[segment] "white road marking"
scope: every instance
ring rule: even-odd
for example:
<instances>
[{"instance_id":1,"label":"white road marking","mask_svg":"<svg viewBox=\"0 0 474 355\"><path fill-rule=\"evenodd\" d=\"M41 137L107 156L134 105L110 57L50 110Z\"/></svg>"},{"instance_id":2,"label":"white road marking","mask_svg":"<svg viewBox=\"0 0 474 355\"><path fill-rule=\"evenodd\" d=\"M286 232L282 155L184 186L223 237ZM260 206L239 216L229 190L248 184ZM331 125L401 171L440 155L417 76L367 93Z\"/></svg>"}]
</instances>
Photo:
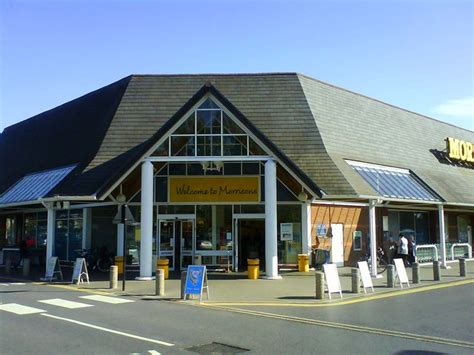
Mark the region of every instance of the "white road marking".
<instances>
[{"instance_id":1,"label":"white road marking","mask_svg":"<svg viewBox=\"0 0 474 355\"><path fill-rule=\"evenodd\" d=\"M101 302L113 304L118 304L134 302L133 300L129 300L115 297L104 296L100 295L90 295L86 296L80 296L80 298Z\"/></svg>"},{"instance_id":2,"label":"white road marking","mask_svg":"<svg viewBox=\"0 0 474 355\"><path fill-rule=\"evenodd\" d=\"M19 315L23 315L30 314L46 312L44 310L36 308L25 306L19 304L13 303L9 303L11 304L6 304L0 305L0 310L6 311L12 313Z\"/></svg>"},{"instance_id":3,"label":"white road marking","mask_svg":"<svg viewBox=\"0 0 474 355\"><path fill-rule=\"evenodd\" d=\"M98 326L75 320L61 317L45 313L40 314L50 318L61 320L72 323L95 329L114 334L120 335L122 336L153 343L162 345L170 347L175 345L174 344L154 339L143 337L128 333L118 331Z\"/></svg>"},{"instance_id":4,"label":"white road marking","mask_svg":"<svg viewBox=\"0 0 474 355\"><path fill-rule=\"evenodd\" d=\"M150 355L162 355L157 351L154 350L150 350L148 351Z\"/></svg>"},{"instance_id":5,"label":"white road marking","mask_svg":"<svg viewBox=\"0 0 474 355\"><path fill-rule=\"evenodd\" d=\"M52 305L70 309L84 308L87 307L93 307L93 305L77 302L61 299L57 298L55 299L51 299L41 300L37 301L39 302Z\"/></svg>"},{"instance_id":6,"label":"white road marking","mask_svg":"<svg viewBox=\"0 0 474 355\"><path fill-rule=\"evenodd\" d=\"M10 286L10 284L6 283L0 283L0 286Z\"/></svg>"},{"instance_id":7,"label":"white road marking","mask_svg":"<svg viewBox=\"0 0 474 355\"><path fill-rule=\"evenodd\" d=\"M26 285L26 283L16 282L12 283L9 284L11 285Z\"/></svg>"}]
</instances>

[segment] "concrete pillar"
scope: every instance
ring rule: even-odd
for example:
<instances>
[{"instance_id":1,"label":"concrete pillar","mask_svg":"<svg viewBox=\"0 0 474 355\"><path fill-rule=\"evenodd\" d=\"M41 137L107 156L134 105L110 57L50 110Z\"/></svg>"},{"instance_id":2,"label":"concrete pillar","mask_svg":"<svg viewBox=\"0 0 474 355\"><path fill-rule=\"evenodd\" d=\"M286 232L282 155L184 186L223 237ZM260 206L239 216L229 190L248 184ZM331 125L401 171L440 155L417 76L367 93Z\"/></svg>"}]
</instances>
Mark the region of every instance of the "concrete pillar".
<instances>
[{"instance_id":1,"label":"concrete pillar","mask_svg":"<svg viewBox=\"0 0 474 355\"><path fill-rule=\"evenodd\" d=\"M48 259L54 255L54 244L55 222L55 211L52 207L52 203L47 209L47 231L46 252L46 263Z\"/></svg>"},{"instance_id":2,"label":"concrete pillar","mask_svg":"<svg viewBox=\"0 0 474 355\"><path fill-rule=\"evenodd\" d=\"M461 278L466 276L466 259L464 258L460 258L459 261L459 270Z\"/></svg>"},{"instance_id":3,"label":"concrete pillar","mask_svg":"<svg viewBox=\"0 0 474 355\"><path fill-rule=\"evenodd\" d=\"M445 223L444 206L441 204L438 205L439 228L440 238L441 260L441 267L446 268L447 268L446 259L446 230Z\"/></svg>"},{"instance_id":4,"label":"concrete pillar","mask_svg":"<svg viewBox=\"0 0 474 355\"><path fill-rule=\"evenodd\" d=\"M116 289L118 286L118 266L114 265L113 264L110 268L110 288L112 289Z\"/></svg>"},{"instance_id":5,"label":"concrete pillar","mask_svg":"<svg viewBox=\"0 0 474 355\"><path fill-rule=\"evenodd\" d=\"M371 263L370 268L371 272L371 276L375 278L377 277L377 267L376 252L377 248L376 243L376 215L375 210L376 200L369 200L369 221L370 243L370 249Z\"/></svg>"},{"instance_id":6,"label":"concrete pillar","mask_svg":"<svg viewBox=\"0 0 474 355\"><path fill-rule=\"evenodd\" d=\"M324 297L324 273L322 272L315 272L315 298L318 299L323 299Z\"/></svg>"},{"instance_id":7,"label":"concrete pillar","mask_svg":"<svg viewBox=\"0 0 474 355\"><path fill-rule=\"evenodd\" d=\"M161 269L156 269L156 280L155 291L155 295L163 296L165 293L165 270Z\"/></svg>"},{"instance_id":8,"label":"concrete pillar","mask_svg":"<svg viewBox=\"0 0 474 355\"><path fill-rule=\"evenodd\" d=\"M419 274L419 270L420 266L419 263L415 262L413 263L412 264L412 283L414 284L418 284L420 281Z\"/></svg>"},{"instance_id":9,"label":"concrete pillar","mask_svg":"<svg viewBox=\"0 0 474 355\"><path fill-rule=\"evenodd\" d=\"M356 293L356 294L360 292L360 272L358 268L352 268L351 271L351 277L352 293Z\"/></svg>"},{"instance_id":10,"label":"concrete pillar","mask_svg":"<svg viewBox=\"0 0 474 355\"><path fill-rule=\"evenodd\" d=\"M145 161L142 163L141 192L141 234L140 257L140 277L137 279L144 280L151 280L153 271L152 267L153 261L152 253L153 245L153 170L153 164L149 161Z\"/></svg>"},{"instance_id":11,"label":"concrete pillar","mask_svg":"<svg viewBox=\"0 0 474 355\"><path fill-rule=\"evenodd\" d=\"M388 266L387 264L387 287L389 288L393 288L395 283L395 267L393 264L389 264Z\"/></svg>"},{"instance_id":12,"label":"concrete pillar","mask_svg":"<svg viewBox=\"0 0 474 355\"><path fill-rule=\"evenodd\" d=\"M276 167L276 163L272 159L265 162L265 270L267 279L279 279L278 271L277 240L277 188Z\"/></svg>"},{"instance_id":13,"label":"concrete pillar","mask_svg":"<svg viewBox=\"0 0 474 355\"><path fill-rule=\"evenodd\" d=\"M440 269L440 265L439 261L435 260L433 263L433 280L436 281L440 281L441 277Z\"/></svg>"},{"instance_id":14,"label":"concrete pillar","mask_svg":"<svg viewBox=\"0 0 474 355\"><path fill-rule=\"evenodd\" d=\"M310 255L311 251L311 246L312 242L311 237L311 203L307 201L302 203L302 207L301 211L302 217L302 253Z\"/></svg>"}]
</instances>

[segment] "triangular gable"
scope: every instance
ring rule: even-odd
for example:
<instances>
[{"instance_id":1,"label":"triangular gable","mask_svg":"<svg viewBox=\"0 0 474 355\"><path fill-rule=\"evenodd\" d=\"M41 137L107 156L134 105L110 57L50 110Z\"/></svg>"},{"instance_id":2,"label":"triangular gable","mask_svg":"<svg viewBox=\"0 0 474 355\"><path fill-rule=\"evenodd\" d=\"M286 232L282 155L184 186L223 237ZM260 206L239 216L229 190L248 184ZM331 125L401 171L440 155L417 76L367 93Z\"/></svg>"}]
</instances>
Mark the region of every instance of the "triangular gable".
<instances>
[{"instance_id":1,"label":"triangular gable","mask_svg":"<svg viewBox=\"0 0 474 355\"><path fill-rule=\"evenodd\" d=\"M186 120L190 111L195 109L197 105L207 97L213 97L221 107L218 107L230 113L232 118L238 121L247 133L254 137L257 142L267 151L271 153L285 169L292 173L308 190L312 195L321 197L322 193L319 187L292 161L271 141L248 119L210 83L206 83L150 138L146 141L139 145L142 154L140 159L132 164L123 167L105 184L98 190L97 195L99 199L103 199L109 195L138 164L145 158L152 155L161 143L170 136L179 125Z\"/></svg>"}]
</instances>

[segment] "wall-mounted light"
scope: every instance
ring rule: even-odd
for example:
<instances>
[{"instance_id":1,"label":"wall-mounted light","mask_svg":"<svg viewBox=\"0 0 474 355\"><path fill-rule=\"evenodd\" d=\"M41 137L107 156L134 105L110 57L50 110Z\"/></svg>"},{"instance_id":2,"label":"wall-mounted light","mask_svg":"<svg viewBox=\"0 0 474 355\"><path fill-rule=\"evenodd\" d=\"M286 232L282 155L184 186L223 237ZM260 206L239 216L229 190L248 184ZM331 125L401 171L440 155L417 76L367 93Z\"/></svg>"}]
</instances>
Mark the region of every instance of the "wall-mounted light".
<instances>
[{"instance_id":1,"label":"wall-mounted light","mask_svg":"<svg viewBox=\"0 0 474 355\"><path fill-rule=\"evenodd\" d=\"M297 197L299 201L303 202L307 201L308 197L308 195L303 191L301 191L298 195Z\"/></svg>"}]
</instances>

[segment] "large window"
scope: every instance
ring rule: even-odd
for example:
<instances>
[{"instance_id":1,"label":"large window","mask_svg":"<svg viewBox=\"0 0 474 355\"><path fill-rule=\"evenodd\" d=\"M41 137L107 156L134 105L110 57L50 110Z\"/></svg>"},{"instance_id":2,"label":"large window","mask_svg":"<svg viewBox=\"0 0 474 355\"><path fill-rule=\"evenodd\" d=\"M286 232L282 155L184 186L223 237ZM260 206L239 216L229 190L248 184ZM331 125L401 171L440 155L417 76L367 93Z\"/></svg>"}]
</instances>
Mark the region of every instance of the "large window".
<instances>
[{"instance_id":1,"label":"large window","mask_svg":"<svg viewBox=\"0 0 474 355\"><path fill-rule=\"evenodd\" d=\"M195 156L199 157L214 156L235 156L264 155L263 150L257 145L255 141L246 134L244 130L209 98L203 104L188 117L158 149L155 154L162 156Z\"/></svg>"},{"instance_id":2,"label":"large window","mask_svg":"<svg viewBox=\"0 0 474 355\"><path fill-rule=\"evenodd\" d=\"M388 217L389 221L389 232L384 239L391 238L396 241L400 232L411 238L414 237L418 245L430 243L429 228L429 216L427 212L389 211Z\"/></svg>"},{"instance_id":3,"label":"large window","mask_svg":"<svg viewBox=\"0 0 474 355\"><path fill-rule=\"evenodd\" d=\"M76 209L72 210L62 210L56 212L55 246L54 250L56 256L58 256L60 260L73 260L80 255L78 253L82 248L83 213L82 209Z\"/></svg>"},{"instance_id":4,"label":"large window","mask_svg":"<svg viewBox=\"0 0 474 355\"><path fill-rule=\"evenodd\" d=\"M24 215L24 226L23 241L24 239L29 247L38 248L46 248L47 230L47 215L44 211L39 213L29 213Z\"/></svg>"}]
</instances>

